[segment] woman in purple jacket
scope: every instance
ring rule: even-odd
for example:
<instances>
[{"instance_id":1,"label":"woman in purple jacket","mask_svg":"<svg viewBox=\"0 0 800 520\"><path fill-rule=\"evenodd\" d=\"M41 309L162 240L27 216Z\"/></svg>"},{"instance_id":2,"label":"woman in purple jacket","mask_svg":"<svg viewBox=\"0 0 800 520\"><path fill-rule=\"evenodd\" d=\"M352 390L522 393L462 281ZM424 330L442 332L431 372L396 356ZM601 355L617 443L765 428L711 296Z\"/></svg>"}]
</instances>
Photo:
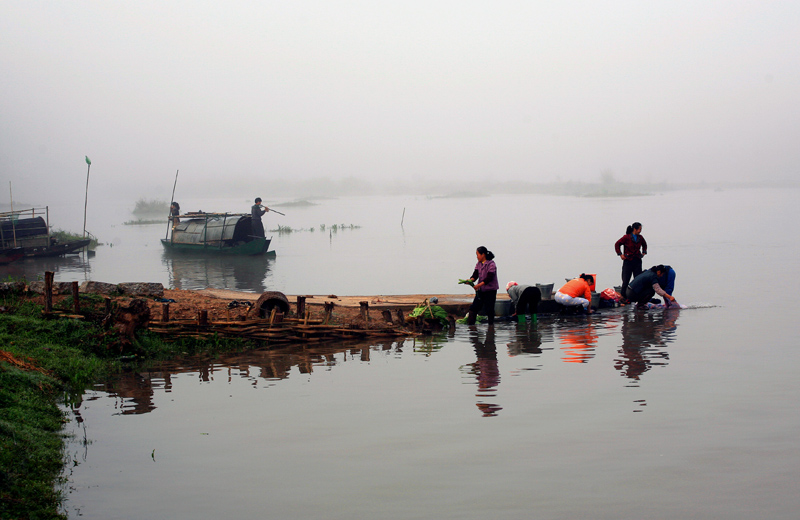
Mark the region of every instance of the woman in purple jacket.
<instances>
[{"instance_id":1,"label":"woman in purple jacket","mask_svg":"<svg viewBox=\"0 0 800 520\"><path fill-rule=\"evenodd\" d=\"M622 285L620 293L624 298L626 295L626 290L631 279L642 273L642 257L647 254L647 242L641 234L642 228L642 223L635 222L627 227L626 234L615 243L615 248L616 254L623 260L622 269ZM624 246L624 251L620 249Z\"/></svg>"},{"instance_id":2,"label":"woman in purple jacket","mask_svg":"<svg viewBox=\"0 0 800 520\"><path fill-rule=\"evenodd\" d=\"M479 311L483 311L480 313L487 316L489 325L494 325L496 293L499 288L496 265L493 260L494 254L485 247L481 246L476 249L477 263L475 269L469 280L474 282L475 297L469 309L467 324L474 325Z\"/></svg>"}]
</instances>

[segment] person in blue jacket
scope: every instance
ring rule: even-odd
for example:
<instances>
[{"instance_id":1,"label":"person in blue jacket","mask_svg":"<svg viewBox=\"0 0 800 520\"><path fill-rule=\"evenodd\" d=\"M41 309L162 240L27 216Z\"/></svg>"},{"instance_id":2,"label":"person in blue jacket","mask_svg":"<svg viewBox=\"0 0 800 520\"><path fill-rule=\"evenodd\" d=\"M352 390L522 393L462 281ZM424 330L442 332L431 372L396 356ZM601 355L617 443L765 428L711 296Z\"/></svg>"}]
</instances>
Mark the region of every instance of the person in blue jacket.
<instances>
[{"instance_id":1,"label":"person in blue jacket","mask_svg":"<svg viewBox=\"0 0 800 520\"><path fill-rule=\"evenodd\" d=\"M649 300L657 294L663 297L668 306L675 302L675 298L669 294L660 286L659 279L666 274L665 265L654 266L635 277L632 282L628 285L625 297L631 302L637 302L637 308L646 308Z\"/></svg>"},{"instance_id":2,"label":"person in blue jacket","mask_svg":"<svg viewBox=\"0 0 800 520\"><path fill-rule=\"evenodd\" d=\"M676 272L672 267L668 265L663 265L664 270L662 274L659 278L659 284L664 291L672 297L675 286ZM664 301L668 306L675 302L668 300Z\"/></svg>"}]
</instances>

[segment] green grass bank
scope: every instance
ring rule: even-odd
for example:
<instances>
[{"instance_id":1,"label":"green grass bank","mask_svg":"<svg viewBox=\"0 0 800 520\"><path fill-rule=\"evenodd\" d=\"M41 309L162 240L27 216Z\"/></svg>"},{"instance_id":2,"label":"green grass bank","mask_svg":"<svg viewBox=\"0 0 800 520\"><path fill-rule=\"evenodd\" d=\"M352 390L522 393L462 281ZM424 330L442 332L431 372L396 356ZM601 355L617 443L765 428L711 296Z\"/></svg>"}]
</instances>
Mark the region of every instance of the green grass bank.
<instances>
[{"instance_id":1,"label":"green grass bank","mask_svg":"<svg viewBox=\"0 0 800 520\"><path fill-rule=\"evenodd\" d=\"M113 328L103 326L103 300L90 295L80 296L84 319L43 317L43 308L26 294L0 295L0 519L43 519L66 518L59 512L63 497L60 490L65 459L63 427L67 420L59 405L72 403L73 396L80 396L89 385L125 370L134 370L156 361L196 355L211 355L225 351L243 351L255 346L242 341L183 339L171 342L146 332L137 335L123 353L120 349L120 338ZM66 298L61 304L66 311L71 308L72 300Z\"/></svg>"}]
</instances>

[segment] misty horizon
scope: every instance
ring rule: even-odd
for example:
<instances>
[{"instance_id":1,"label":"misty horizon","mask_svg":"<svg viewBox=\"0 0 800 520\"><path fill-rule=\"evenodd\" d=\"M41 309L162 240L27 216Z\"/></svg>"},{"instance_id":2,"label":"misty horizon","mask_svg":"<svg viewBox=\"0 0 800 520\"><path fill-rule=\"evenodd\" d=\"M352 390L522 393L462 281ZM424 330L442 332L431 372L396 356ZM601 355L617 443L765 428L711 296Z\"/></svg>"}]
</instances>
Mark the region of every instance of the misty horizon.
<instances>
[{"instance_id":1,"label":"misty horizon","mask_svg":"<svg viewBox=\"0 0 800 520\"><path fill-rule=\"evenodd\" d=\"M353 186L356 191L426 186L492 193L494 183L596 183L609 170L619 183L711 184L792 183L797 176L800 157L794 138L800 125L796 31L800 17L800 5L733 2L722 4L609 2L594 4L413 2L395 5L303 1L289 4L188 2L117 4L36 3L11 1L0 4L0 60L4 73L0 85L0 180L22 201L57 197L83 198L87 173L84 155L92 159L88 196L136 198L171 192L176 169L183 193L263 193L319 184L320 178Z\"/></svg>"}]
</instances>

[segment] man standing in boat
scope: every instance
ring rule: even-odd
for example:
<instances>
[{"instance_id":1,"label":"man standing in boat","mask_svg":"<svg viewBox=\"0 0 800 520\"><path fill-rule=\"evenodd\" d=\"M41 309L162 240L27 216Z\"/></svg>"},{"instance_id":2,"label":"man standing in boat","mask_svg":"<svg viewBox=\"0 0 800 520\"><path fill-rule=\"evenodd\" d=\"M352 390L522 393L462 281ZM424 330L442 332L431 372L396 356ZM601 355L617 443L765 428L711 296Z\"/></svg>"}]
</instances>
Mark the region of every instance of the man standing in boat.
<instances>
[{"instance_id":1,"label":"man standing in boat","mask_svg":"<svg viewBox=\"0 0 800 520\"><path fill-rule=\"evenodd\" d=\"M270 208L261 205L262 199L257 197L254 204L251 208L252 234L256 237L265 237L265 232L261 218Z\"/></svg>"}]
</instances>

